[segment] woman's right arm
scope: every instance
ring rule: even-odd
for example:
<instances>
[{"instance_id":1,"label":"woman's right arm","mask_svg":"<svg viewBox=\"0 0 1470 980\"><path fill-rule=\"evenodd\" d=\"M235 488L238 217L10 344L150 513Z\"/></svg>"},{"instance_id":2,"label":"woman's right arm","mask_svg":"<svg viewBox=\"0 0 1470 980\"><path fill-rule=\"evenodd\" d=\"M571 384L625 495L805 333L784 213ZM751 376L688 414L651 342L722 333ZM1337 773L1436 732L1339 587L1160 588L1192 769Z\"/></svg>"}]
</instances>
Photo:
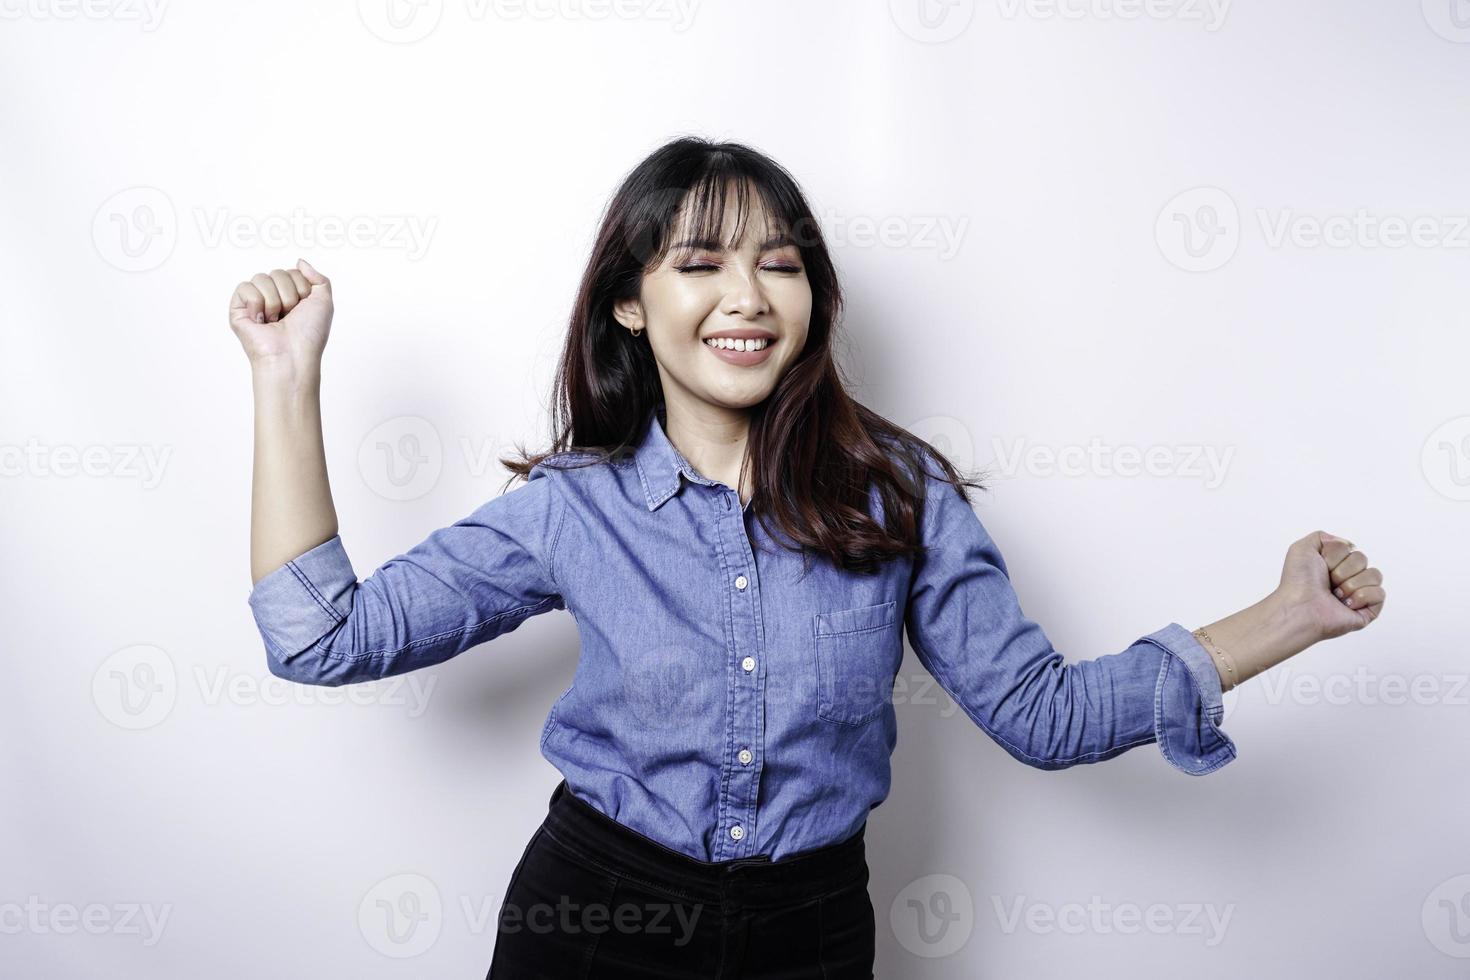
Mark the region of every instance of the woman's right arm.
<instances>
[{"instance_id":1,"label":"woman's right arm","mask_svg":"<svg viewBox=\"0 0 1470 980\"><path fill-rule=\"evenodd\" d=\"M439 529L359 582L342 543L327 478L319 403L321 355L332 317L331 284L303 261L295 271L276 270L239 285L231 302L230 322L250 358L255 400L255 432L251 543L252 589L248 600L266 648L268 667L273 675L303 684L334 686L373 680L437 664L470 647L514 629L529 616L566 607L555 578L556 546L566 508L545 466L532 469L526 485L492 498L456 524Z\"/></svg>"},{"instance_id":2,"label":"woman's right arm","mask_svg":"<svg viewBox=\"0 0 1470 980\"><path fill-rule=\"evenodd\" d=\"M338 535L338 524L327 475L320 414L321 359L333 315L331 283L302 259L296 269L258 274L237 286L230 305L230 324L245 350L251 366L254 401L254 455L251 516L251 576L254 584L288 561Z\"/></svg>"}]
</instances>

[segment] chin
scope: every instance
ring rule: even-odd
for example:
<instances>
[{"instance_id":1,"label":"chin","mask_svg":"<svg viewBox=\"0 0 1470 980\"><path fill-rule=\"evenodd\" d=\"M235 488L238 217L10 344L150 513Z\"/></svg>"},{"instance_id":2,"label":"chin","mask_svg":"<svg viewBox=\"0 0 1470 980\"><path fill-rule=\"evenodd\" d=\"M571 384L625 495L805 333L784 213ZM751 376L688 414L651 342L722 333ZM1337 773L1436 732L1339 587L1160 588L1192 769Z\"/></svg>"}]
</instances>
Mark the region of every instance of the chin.
<instances>
[{"instance_id":1,"label":"chin","mask_svg":"<svg viewBox=\"0 0 1470 980\"><path fill-rule=\"evenodd\" d=\"M758 389L748 389L737 392L727 390L707 398L710 402L728 410L749 410L759 405L769 397L774 388L768 388Z\"/></svg>"}]
</instances>

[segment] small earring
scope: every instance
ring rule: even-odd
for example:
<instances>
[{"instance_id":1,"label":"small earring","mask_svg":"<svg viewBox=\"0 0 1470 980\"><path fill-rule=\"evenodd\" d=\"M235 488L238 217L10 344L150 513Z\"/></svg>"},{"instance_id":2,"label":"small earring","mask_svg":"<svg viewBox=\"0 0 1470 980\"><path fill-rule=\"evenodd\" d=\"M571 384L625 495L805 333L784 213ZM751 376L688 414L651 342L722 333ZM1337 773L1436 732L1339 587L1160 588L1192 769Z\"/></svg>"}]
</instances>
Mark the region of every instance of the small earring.
<instances>
[{"instance_id":1,"label":"small earring","mask_svg":"<svg viewBox=\"0 0 1470 980\"><path fill-rule=\"evenodd\" d=\"M643 328L635 328L631 330L632 336L637 337L641 335Z\"/></svg>"}]
</instances>

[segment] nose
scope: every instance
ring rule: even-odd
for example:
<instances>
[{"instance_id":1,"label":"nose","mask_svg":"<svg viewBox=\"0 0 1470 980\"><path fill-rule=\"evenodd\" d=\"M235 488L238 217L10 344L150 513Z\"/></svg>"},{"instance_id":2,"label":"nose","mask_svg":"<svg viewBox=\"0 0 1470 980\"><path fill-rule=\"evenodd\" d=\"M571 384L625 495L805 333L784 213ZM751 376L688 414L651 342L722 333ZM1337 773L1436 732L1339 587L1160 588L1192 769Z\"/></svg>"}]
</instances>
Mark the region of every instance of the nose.
<instances>
[{"instance_id":1,"label":"nose","mask_svg":"<svg viewBox=\"0 0 1470 980\"><path fill-rule=\"evenodd\" d=\"M736 270L731 273L731 278L722 303L722 312L731 316L756 317L768 312L768 305L758 282L752 273L742 270Z\"/></svg>"}]
</instances>

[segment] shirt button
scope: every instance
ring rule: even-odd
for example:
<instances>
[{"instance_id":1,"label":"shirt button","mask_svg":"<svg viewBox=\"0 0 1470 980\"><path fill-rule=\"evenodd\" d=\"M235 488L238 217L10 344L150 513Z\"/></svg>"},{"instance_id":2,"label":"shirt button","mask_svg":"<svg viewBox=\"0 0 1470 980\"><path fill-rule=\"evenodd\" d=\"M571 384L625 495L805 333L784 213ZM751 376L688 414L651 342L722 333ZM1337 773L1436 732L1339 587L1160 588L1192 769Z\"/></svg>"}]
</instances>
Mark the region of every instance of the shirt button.
<instances>
[{"instance_id":1,"label":"shirt button","mask_svg":"<svg viewBox=\"0 0 1470 980\"><path fill-rule=\"evenodd\" d=\"M743 591L747 587L748 581L744 575L741 575L736 578L734 583L736 588Z\"/></svg>"},{"instance_id":2,"label":"shirt button","mask_svg":"<svg viewBox=\"0 0 1470 980\"><path fill-rule=\"evenodd\" d=\"M742 839L744 835L743 828L738 824L731 827L730 832L731 839L738 841Z\"/></svg>"},{"instance_id":3,"label":"shirt button","mask_svg":"<svg viewBox=\"0 0 1470 980\"><path fill-rule=\"evenodd\" d=\"M753 671L755 664L754 657L746 656L741 663L742 668L747 672Z\"/></svg>"},{"instance_id":4,"label":"shirt button","mask_svg":"<svg viewBox=\"0 0 1470 980\"><path fill-rule=\"evenodd\" d=\"M739 760L742 764L746 765L750 764L753 758L753 754L747 749L741 749L738 755Z\"/></svg>"}]
</instances>

